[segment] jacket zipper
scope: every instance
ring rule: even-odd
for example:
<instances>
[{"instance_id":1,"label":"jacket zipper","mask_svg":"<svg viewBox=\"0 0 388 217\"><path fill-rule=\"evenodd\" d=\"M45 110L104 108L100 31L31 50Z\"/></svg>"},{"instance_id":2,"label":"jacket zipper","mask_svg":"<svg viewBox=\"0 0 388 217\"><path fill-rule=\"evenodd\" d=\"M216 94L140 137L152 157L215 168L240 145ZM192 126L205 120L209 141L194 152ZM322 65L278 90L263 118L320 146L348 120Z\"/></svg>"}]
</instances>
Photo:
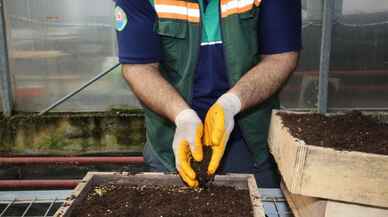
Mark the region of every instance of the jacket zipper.
<instances>
[{"instance_id":1,"label":"jacket zipper","mask_svg":"<svg viewBox=\"0 0 388 217\"><path fill-rule=\"evenodd\" d=\"M227 61L227 55L226 50L224 44L224 36L222 20L222 13L221 6L221 2L220 0L219 7L219 13L220 23L219 23L221 35L222 46L224 57L224 62L226 71L225 75L226 75L229 86L229 88L232 88L232 82L231 80L228 72L229 72ZM240 130L241 136L243 140L248 147L248 150L253 154L249 147L249 145L246 139L246 135L244 132L244 131L243 127L239 126L241 125L240 120L237 120L236 122L235 120L235 124ZM235 118L237 119L237 117Z\"/></svg>"},{"instance_id":2,"label":"jacket zipper","mask_svg":"<svg viewBox=\"0 0 388 217\"><path fill-rule=\"evenodd\" d=\"M198 33L197 47L196 54L197 54L195 58L194 59L195 64L194 71L193 75L192 76L190 90L188 98L190 106L191 108L192 106L193 102L193 86L195 78L195 76L197 69L198 61L200 53L201 44L202 36L202 28L203 16L201 15L201 11L200 12L200 20L199 24ZM202 7L201 6L199 2L198 1L199 6ZM202 9L200 8L200 10Z\"/></svg>"}]
</instances>

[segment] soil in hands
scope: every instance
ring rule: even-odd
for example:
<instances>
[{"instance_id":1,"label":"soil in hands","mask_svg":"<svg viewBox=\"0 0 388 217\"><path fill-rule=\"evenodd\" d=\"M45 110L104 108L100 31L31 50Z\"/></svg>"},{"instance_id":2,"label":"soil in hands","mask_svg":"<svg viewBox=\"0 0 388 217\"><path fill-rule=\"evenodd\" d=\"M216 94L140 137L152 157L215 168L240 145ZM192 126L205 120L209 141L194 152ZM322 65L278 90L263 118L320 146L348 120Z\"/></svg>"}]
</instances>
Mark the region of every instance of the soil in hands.
<instances>
[{"instance_id":1,"label":"soil in hands","mask_svg":"<svg viewBox=\"0 0 388 217\"><path fill-rule=\"evenodd\" d=\"M103 217L101 216L120 217L126 216L131 217L194 217L252 217L253 213L248 190L237 190L232 187L218 186L210 186L207 190L199 189L191 189L187 187L169 186L144 186L122 185L101 185L95 186L80 205L76 205L70 217Z\"/></svg>"},{"instance_id":2,"label":"soil in hands","mask_svg":"<svg viewBox=\"0 0 388 217\"><path fill-rule=\"evenodd\" d=\"M333 148L338 150L355 151L378 154L388 155L388 124L379 122L371 117L363 115L361 112L354 111L343 115L333 116L330 117L318 114L301 114L279 113L282 118L284 125L289 128L291 134L295 137L305 141L306 144Z\"/></svg>"},{"instance_id":3,"label":"soil in hands","mask_svg":"<svg viewBox=\"0 0 388 217\"><path fill-rule=\"evenodd\" d=\"M207 188L209 184L211 184L214 179L214 175L209 176L207 172L208 170L208 166L210 162L212 153L212 149L208 146L204 146L203 149L203 159L201 162L197 162L193 160L192 161L192 167L196 174L197 174L197 178L199 182L199 187L202 188Z\"/></svg>"}]
</instances>

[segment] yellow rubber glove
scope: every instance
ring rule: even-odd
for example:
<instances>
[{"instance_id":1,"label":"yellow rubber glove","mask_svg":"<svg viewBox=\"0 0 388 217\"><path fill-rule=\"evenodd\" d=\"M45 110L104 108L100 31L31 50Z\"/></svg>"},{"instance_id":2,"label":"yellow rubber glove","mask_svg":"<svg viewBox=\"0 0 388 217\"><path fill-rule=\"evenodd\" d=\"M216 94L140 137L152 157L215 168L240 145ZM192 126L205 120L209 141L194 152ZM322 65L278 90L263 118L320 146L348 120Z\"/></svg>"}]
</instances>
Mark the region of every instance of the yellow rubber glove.
<instances>
[{"instance_id":1,"label":"yellow rubber glove","mask_svg":"<svg viewBox=\"0 0 388 217\"><path fill-rule=\"evenodd\" d=\"M205 144L203 144L211 147L212 151L212 156L208 168L208 174L213 175L216 171L224 154L227 142L234 127L234 117L241 109L241 102L239 98L234 94L230 93L226 93L219 98L211 107L207 113L205 120L204 140Z\"/></svg>"},{"instance_id":2,"label":"yellow rubber glove","mask_svg":"<svg viewBox=\"0 0 388 217\"><path fill-rule=\"evenodd\" d=\"M196 175L190 164L192 158L197 161L202 161L203 155L202 144L203 126L202 122L194 110L190 109L187 109L180 112L175 119L176 129L172 146L173 148L175 158L176 168L179 174L188 186L195 188L199 185Z\"/></svg>"}]
</instances>

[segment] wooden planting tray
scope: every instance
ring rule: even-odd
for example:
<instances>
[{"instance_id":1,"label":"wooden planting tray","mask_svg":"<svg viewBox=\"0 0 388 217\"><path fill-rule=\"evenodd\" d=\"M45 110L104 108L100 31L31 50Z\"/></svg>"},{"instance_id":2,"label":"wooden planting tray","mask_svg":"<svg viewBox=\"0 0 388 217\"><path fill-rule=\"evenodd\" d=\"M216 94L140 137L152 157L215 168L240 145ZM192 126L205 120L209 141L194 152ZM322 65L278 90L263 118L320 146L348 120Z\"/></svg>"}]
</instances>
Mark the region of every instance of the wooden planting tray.
<instances>
[{"instance_id":1,"label":"wooden planting tray","mask_svg":"<svg viewBox=\"0 0 388 217\"><path fill-rule=\"evenodd\" d=\"M133 175L126 173L113 173L89 172L75 189L70 197L66 199L61 208L55 213L54 217L67 217L71 216L72 211L75 206L83 201L93 187L94 186L100 184L112 184L116 185L125 184L130 184L142 186L146 185L169 186L174 185L179 186L183 186L182 182L178 176L174 174L154 173L141 173ZM252 175L242 174L230 174L226 175L215 176L214 185L227 186L232 186L238 189L248 189L250 194L254 217L265 217L264 211L256 183L255 179Z\"/></svg>"},{"instance_id":2,"label":"wooden planting tray","mask_svg":"<svg viewBox=\"0 0 388 217\"><path fill-rule=\"evenodd\" d=\"M282 183L281 188L283 193L295 217L383 217L388 216L388 209L379 208L368 206L335 201L317 198L298 195L290 193Z\"/></svg>"},{"instance_id":3,"label":"wooden planting tray","mask_svg":"<svg viewBox=\"0 0 388 217\"><path fill-rule=\"evenodd\" d=\"M283 124L281 118L276 110L272 114L271 124L268 141L270 149L277 163L285 184L290 192L294 194L298 194L306 196L323 198L382 207L388 207L388 156L384 155L364 153L353 151L340 151L329 148L307 145L301 140L292 136L287 128Z\"/></svg>"}]
</instances>

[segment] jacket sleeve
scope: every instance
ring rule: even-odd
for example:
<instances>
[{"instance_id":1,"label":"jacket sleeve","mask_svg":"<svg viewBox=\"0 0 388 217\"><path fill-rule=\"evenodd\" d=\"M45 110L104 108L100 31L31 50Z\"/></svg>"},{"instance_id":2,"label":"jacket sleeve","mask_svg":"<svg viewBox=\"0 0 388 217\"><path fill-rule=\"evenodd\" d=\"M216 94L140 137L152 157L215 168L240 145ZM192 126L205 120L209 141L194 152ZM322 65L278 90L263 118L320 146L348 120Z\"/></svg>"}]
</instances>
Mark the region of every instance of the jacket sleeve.
<instances>
[{"instance_id":1,"label":"jacket sleeve","mask_svg":"<svg viewBox=\"0 0 388 217\"><path fill-rule=\"evenodd\" d=\"M155 62L160 62L160 42L158 34L154 31L154 27L156 19L156 15L154 9L148 0L116 0L116 5L114 11L114 19L117 36L119 60L121 64L143 64Z\"/></svg>"}]
</instances>

